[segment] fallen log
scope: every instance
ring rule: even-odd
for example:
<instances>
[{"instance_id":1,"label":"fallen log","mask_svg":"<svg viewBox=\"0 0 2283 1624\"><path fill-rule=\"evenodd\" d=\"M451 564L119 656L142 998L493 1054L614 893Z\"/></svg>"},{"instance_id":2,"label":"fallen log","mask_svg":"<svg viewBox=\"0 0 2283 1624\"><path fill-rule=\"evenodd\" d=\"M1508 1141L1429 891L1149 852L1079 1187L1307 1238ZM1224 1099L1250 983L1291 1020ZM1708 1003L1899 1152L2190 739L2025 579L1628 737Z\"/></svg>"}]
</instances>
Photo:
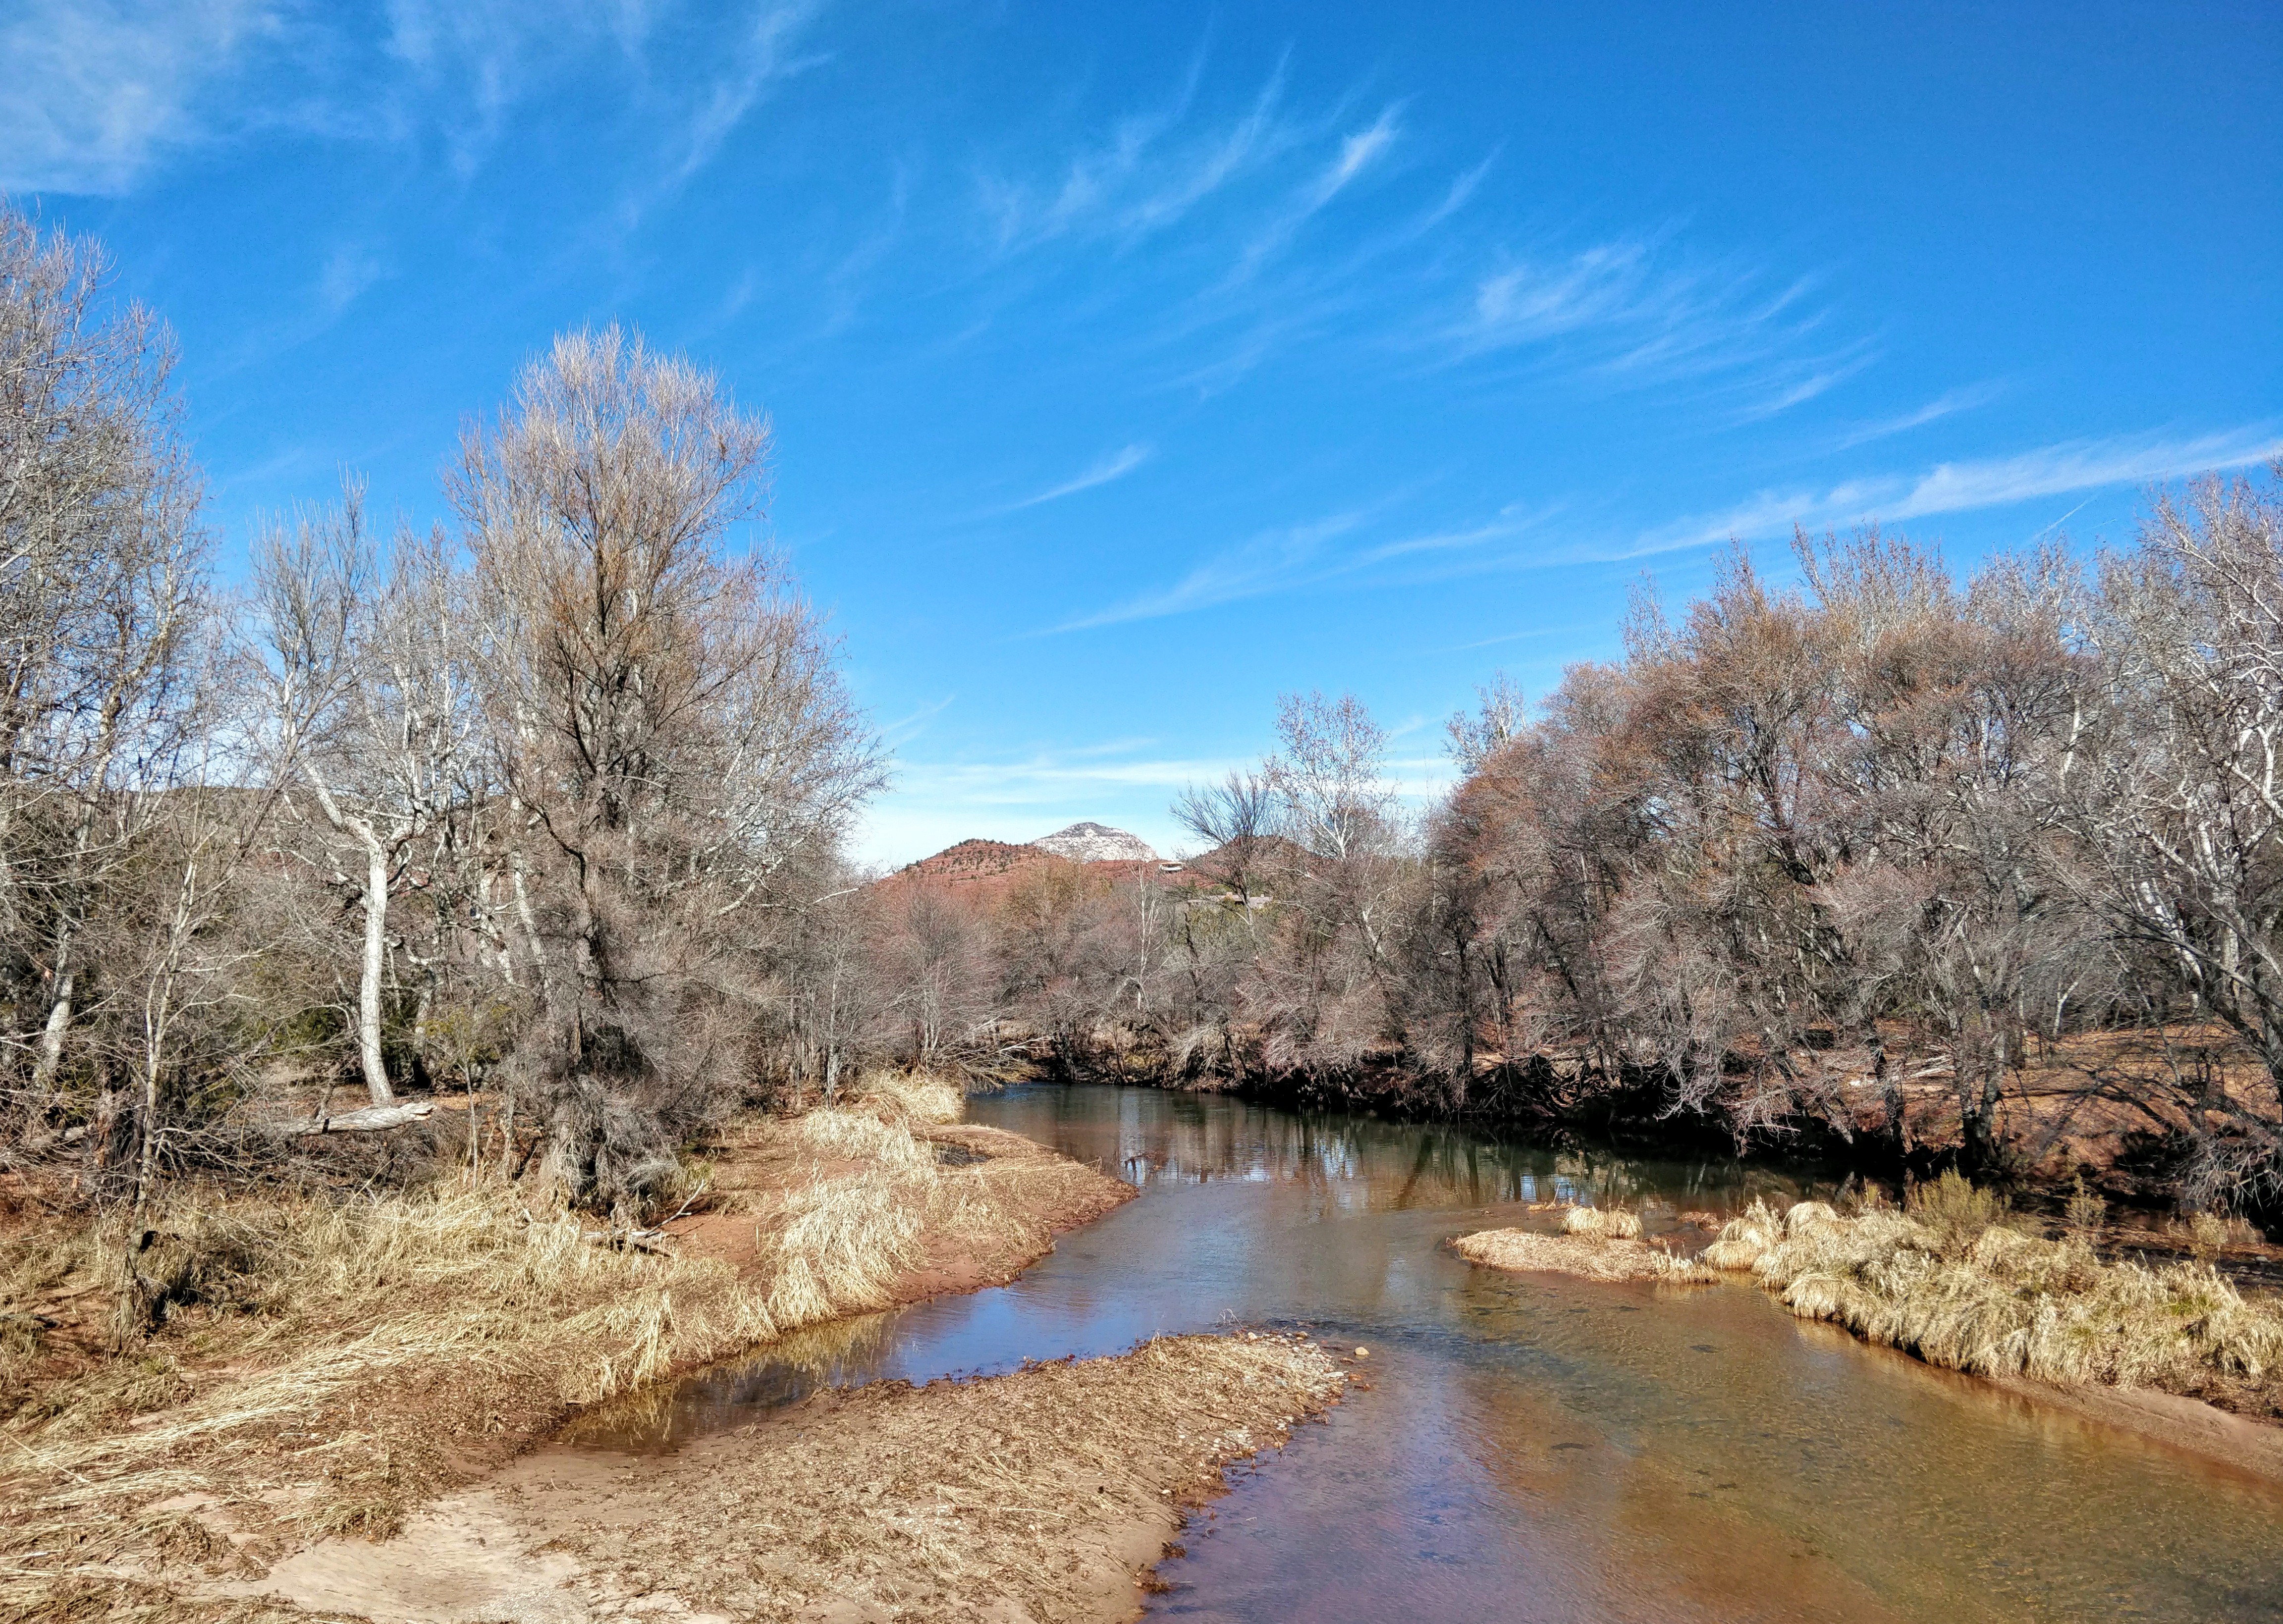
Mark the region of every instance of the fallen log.
<instances>
[{"instance_id":1,"label":"fallen log","mask_svg":"<svg viewBox=\"0 0 2283 1624\"><path fill-rule=\"evenodd\" d=\"M329 1133L386 1131L426 1118L435 1108L434 1101L424 1100L384 1106L370 1106L337 1115L325 1115L274 1125L274 1131L288 1136Z\"/></svg>"},{"instance_id":2,"label":"fallen log","mask_svg":"<svg viewBox=\"0 0 2283 1624\"><path fill-rule=\"evenodd\" d=\"M668 1256L674 1255L667 1243L675 1238L662 1229L637 1229L627 1230L592 1230L581 1231L585 1242L622 1251L631 1249Z\"/></svg>"}]
</instances>

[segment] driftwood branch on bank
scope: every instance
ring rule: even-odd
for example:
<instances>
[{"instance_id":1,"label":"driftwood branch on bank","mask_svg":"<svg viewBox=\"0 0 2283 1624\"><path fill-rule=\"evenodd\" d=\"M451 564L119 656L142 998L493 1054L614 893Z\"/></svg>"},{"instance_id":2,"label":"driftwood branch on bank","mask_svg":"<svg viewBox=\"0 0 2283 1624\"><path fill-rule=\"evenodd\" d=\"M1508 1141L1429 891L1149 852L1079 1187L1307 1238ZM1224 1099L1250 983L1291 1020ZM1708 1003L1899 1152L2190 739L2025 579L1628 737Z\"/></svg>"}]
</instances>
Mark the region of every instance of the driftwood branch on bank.
<instances>
[{"instance_id":1,"label":"driftwood branch on bank","mask_svg":"<svg viewBox=\"0 0 2283 1624\"><path fill-rule=\"evenodd\" d=\"M382 1106L371 1106L336 1115L325 1115L275 1125L275 1131L286 1136L329 1133L386 1131L427 1117L436 1108L433 1101L424 1100Z\"/></svg>"},{"instance_id":2,"label":"driftwood branch on bank","mask_svg":"<svg viewBox=\"0 0 2283 1624\"><path fill-rule=\"evenodd\" d=\"M661 1255L674 1255L667 1243L674 1238L662 1229L637 1229L582 1231L582 1238L588 1243L605 1246L614 1250L637 1250Z\"/></svg>"}]
</instances>

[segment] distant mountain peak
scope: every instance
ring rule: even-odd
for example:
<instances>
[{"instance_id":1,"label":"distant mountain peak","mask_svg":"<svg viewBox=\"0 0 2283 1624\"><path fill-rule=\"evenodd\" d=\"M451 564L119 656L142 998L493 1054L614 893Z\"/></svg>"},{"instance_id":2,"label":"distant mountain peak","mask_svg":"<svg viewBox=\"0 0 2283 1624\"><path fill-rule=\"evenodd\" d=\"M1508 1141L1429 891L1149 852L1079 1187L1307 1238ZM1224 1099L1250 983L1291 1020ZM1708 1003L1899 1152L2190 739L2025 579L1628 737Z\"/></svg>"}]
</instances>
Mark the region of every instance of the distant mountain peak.
<instances>
[{"instance_id":1,"label":"distant mountain peak","mask_svg":"<svg viewBox=\"0 0 2283 1624\"><path fill-rule=\"evenodd\" d=\"M1029 843L1034 847L1075 862L1157 862L1159 855L1134 834L1091 821L1082 821Z\"/></svg>"}]
</instances>

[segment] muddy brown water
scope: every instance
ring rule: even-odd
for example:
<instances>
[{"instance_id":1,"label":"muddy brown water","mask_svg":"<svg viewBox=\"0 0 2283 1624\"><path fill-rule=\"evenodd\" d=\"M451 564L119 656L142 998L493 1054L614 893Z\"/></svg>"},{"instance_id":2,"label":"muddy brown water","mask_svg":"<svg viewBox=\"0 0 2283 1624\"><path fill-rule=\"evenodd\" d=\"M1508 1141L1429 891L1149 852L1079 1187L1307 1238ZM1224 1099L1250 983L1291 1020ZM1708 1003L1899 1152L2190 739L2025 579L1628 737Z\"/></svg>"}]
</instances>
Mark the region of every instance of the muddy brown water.
<instances>
[{"instance_id":1,"label":"muddy brown water","mask_svg":"<svg viewBox=\"0 0 2283 1624\"><path fill-rule=\"evenodd\" d=\"M1440 1243L1487 1225L1532 1222L1526 1203L1566 1198L1726 1213L1759 1191L1829 1194L1811 1177L1765 1166L1652 1161L1546 1150L1465 1129L1291 1112L1143 1089L1034 1086L972 1100L970 1118L1040 1141L1135 1182L1142 1197L1075 1234L1011 1285L820 1330L745 1364L703 1371L586 1436L588 1448L657 1449L738 1425L819 1385L1003 1371L1028 1360L1122 1352L1149 1336L1247 1325L1304 1326L1344 1349L1367 1346L1368 1387L1235 1480L1231 1492L1198 1515L1149 1616L1203 1620L1577 1621L2283 1620L2283 1487L1801 1323L1749 1285L1687 1291L1496 1274L1466 1265Z\"/></svg>"}]
</instances>

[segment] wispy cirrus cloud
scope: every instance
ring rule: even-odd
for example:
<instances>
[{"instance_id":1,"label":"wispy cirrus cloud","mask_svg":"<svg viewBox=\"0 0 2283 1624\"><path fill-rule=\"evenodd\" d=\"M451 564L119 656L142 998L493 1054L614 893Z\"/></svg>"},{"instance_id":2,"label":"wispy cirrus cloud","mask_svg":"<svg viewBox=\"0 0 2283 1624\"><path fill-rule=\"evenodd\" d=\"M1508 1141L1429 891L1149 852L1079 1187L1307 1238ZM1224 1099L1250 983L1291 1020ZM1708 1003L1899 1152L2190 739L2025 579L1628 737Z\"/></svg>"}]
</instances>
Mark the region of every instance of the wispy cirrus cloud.
<instances>
[{"instance_id":1,"label":"wispy cirrus cloud","mask_svg":"<svg viewBox=\"0 0 2283 1624\"><path fill-rule=\"evenodd\" d=\"M513 109L565 75L615 66L627 81L651 190L673 191L702 168L775 85L828 59L799 47L822 10L822 0L760 0L733 21L714 10L680 4L545 4L542 0L389 0L375 35L362 12L313 8L286 0L26 0L0 12L0 191L115 194L129 191L173 152L261 127L364 140L401 140L435 130L462 177L472 175L505 129ZM294 63L290 97L254 80L256 67L287 49ZM666 57L705 65L698 74L652 71ZM687 49L692 31L703 35L703 51Z\"/></svg>"},{"instance_id":2,"label":"wispy cirrus cloud","mask_svg":"<svg viewBox=\"0 0 2283 1624\"><path fill-rule=\"evenodd\" d=\"M1910 431L1995 401L2002 390L1997 382L1986 382L1952 390L1917 408L1896 415L1860 424L1843 433L1833 445L1835 449L1847 449Z\"/></svg>"},{"instance_id":3,"label":"wispy cirrus cloud","mask_svg":"<svg viewBox=\"0 0 2283 1624\"><path fill-rule=\"evenodd\" d=\"M1575 629L1564 626L1537 628L1448 645L1447 652L1467 652L1519 642L1537 640L1560 633L1567 634Z\"/></svg>"},{"instance_id":4,"label":"wispy cirrus cloud","mask_svg":"<svg viewBox=\"0 0 2283 1624\"><path fill-rule=\"evenodd\" d=\"M1243 280L1290 246L1307 225L1391 147L1400 133L1398 107L1389 106L1367 128L1342 137L1336 152L1245 246L1238 263L1231 272L1231 283Z\"/></svg>"},{"instance_id":5,"label":"wispy cirrus cloud","mask_svg":"<svg viewBox=\"0 0 2283 1624\"><path fill-rule=\"evenodd\" d=\"M1344 189L1392 145L1400 131L1399 107L1385 107L1371 126L1343 137L1336 155L1320 175L1307 199L1313 207L1321 208Z\"/></svg>"},{"instance_id":6,"label":"wispy cirrus cloud","mask_svg":"<svg viewBox=\"0 0 2283 1624\"><path fill-rule=\"evenodd\" d=\"M242 66L249 47L277 29L284 7L275 0L28 0L0 26L0 191L117 195L129 190L165 154L209 138L212 93Z\"/></svg>"},{"instance_id":7,"label":"wispy cirrus cloud","mask_svg":"<svg viewBox=\"0 0 2283 1624\"><path fill-rule=\"evenodd\" d=\"M1282 64L1242 105L1210 103L1199 56L1173 95L1077 143L1070 155L1041 162L1033 145L979 172L974 194L994 277L1017 262L1043 286L1065 287L1079 272L1089 311L1118 305L1132 316L1129 345L1157 358L1163 387L1209 398L1247 380L1273 359L1334 349L1399 370L1466 366L1484 374L1525 366L1602 393L1673 386L1728 427L1778 416L1825 395L1876 363L1876 346L1843 331L1815 281L1765 262L1690 252L1675 224L1578 242L1536 233L1516 247L1494 212L1477 206L1497 152L1455 173L1434 159L1435 131L1414 137L1410 105L1399 99L1360 111L1353 93L1310 106L1290 93ZM1120 273L1105 277L1097 256L1106 243L1120 256Z\"/></svg>"},{"instance_id":8,"label":"wispy cirrus cloud","mask_svg":"<svg viewBox=\"0 0 2283 1624\"><path fill-rule=\"evenodd\" d=\"M449 145L453 166L464 177L476 171L506 129L510 113L569 74L616 65L645 158L638 193L623 206L635 214L688 183L775 86L830 59L800 46L823 10L822 0L754 0L741 10L667 3L563 4L544 0L390 0L385 51L409 73L412 90L393 121L400 129L440 129Z\"/></svg>"},{"instance_id":9,"label":"wispy cirrus cloud","mask_svg":"<svg viewBox=\"0 0 2283 1624\"><path fill-rule=\"evenodd\" d=\"M1543 249L1514 257L1474 279L1461 313L1445 326L1441 338L1459 361L1523 354L1553 363L1605 387L1631 388L1679 381L1725 391L1734 402L1725 414L1732 424L1763 420L1814 399L1874 363L1878 352L1866 339L1835 336L1831 312L1815 301L1812 277L1780 281L1764 266L1733 262L1697 263L1681 252L1670 232L1624 236L1567 252Z\"/></svg>"},{"instance_id":10,"label":"wispy cirrus cloud","mask_svg":"<svg viewBox=\"0 0 2283 1624\"><path fill-rule=\"evenodd\" d=\"M319 276L316 296L323 315L330 318L341 315L366 292L390 275L390 266L373 246L358 243L344 243L337 246L326 259Z\"/></svg>"},{"instance_id":11,"label":"wispy cirrus cloud","mask_svg":"<svg viewBox=\"0 0 2283 1624\"><path fill-rule=\"evenodd\" d=\"M1056 632L1073 631L1198 611L1290 591L1361 579L1421 580L1475 567L1491 544L1518 537L1546 521L1553 509L1530 511L1513 504L1481 522L1368 539L1399 496L1305 522L1261 532L1205 559L1169 587L1136 597L1055 627Z\"/></svg>"},{"instance_id":12,"label":"wispy cirrus cloud","mask_svg":"<svg viewBox=\"0 0 2283 1624\"><path fill-rule=\"evenodd\" d=\"M1272 162L1292 146L1299 133L1282 113L1285 70L1281 63L1240 113L1201 130L1189 127L1204 66L1199 57L1176 92L1159 107L1118 120L1105 139L1089 144L1064 162L1058 176L1044 181L1021 179L987 169L976 176L977 197L1000 249L1027 249L1071 234L1142 238L1173 225L1213 196Z\"/></svg>"},{"instance_id":13,"label":"wispy cirrus cloud","mask_svg":"<svg viewBox=\"0 0 2283 1624\"><path fill-rule=\"evenodd\" d=\"M1779 375L1769 392L1759 399L1748 400L1729 417L1731 426L1747 425L1776 417L1819 396L1866 370L1878 358L1867 345L1858 345L1805 372L1788 378Z\"/></svg>"},{"instance_id":14,"label":"wispy cirrus cloud","mask_svg":"<svg viewBox=\"0 0 2283 1624\"><path fill-rule=\"evenodd\" d=\"M891 722L881 724L878 732L879 741L892 750L900 747L923 734L933 719L947 709L955 701L956 694L947 694L940 699L921 707Z\"/></svg>"},{"instance_id":15,"label":"wispy cirrus cloud","mask_svg":"<svg viewBox=\"0 0 2283 1624\"><path fill-rule=\"evenodd\" d=\"M1198 56L1177 90L1153 109L1125 117L1041 176L1025 176L1010 168L985 169L976 176L976 195L992 241L1002 254L1031 252L1062 240L1110 240L1127 248L1205 217L1204 233L1227 232L1228 279L1238 282L1293 238L1306 223L1383 161L1402 135L1400 105L1390 105L1360 128L1343 105L1305 113L1288 105L1285 64L1280 63L1243 105L1217 114L1198 113L1204 59Z\"/></svg>"},{"instance_id":16,"label":"wispy cirrus cloud","mask_svg":"<svg viewBox=\"0 0 2283 1624\"><path fill-rule=\"evenodd\" d=\"M1139 469L1154 456L1155 447L1137 441L1103 457L1073 478L1014 503L999 511L1011 512L1048 504L1114 482Z\"/></svg>"},{"instance_id":17,"label":"wispy cirrus cloud","mask_svg":"<svg viewBox=\"0 0 2283 1624\"><path fill-rule=\"evenodd\" d=\"M1236 546L1198 565L1167 589L1145 593L1050 629L1057 632L1081 630L1208 608L1288 588L1321 569L1326 544L1362 527L1370 516L1361 510L1334 513L1316 519L1258 533Z\"/></svg>"},{"instance_id":18,"label":"wispy cirrus cloud","mask_svg":"<svg viewBox=\"0 0 2283 1624\"><path fill-rule=\"evenodd\" d=\"M2006 457L1946 462L1921 473L1865 476L1817 489L1762 493L1726 511L1648 532L1615 557L1632 557L1712 543L1733 537L1749 539L1781 534L1796 525L1812 529L1871 521L1891 522L2000 507L2025 501L2243 467L2283 456L2283 434L2271 421L2185 439L2154 435L2122 436L2068 441Z\"/></svg>"},{"instance_id":19,"label":"wispy cirrus cloud","mask_svg":"<svg viewBox=\"0 0 2283 1624\"><path fill-rule=\"evenodd\" d=\"M669 173L672 186L684 183L711 161L726 138L765 98L772 88L831 59L828 51L801 51L799 43L823 9L819 0L794 0L787 4L764 4L756 9L744 27L732 35L725 66L690 105L682 132L682 151Z\"/></svg>"}]
</instances>

